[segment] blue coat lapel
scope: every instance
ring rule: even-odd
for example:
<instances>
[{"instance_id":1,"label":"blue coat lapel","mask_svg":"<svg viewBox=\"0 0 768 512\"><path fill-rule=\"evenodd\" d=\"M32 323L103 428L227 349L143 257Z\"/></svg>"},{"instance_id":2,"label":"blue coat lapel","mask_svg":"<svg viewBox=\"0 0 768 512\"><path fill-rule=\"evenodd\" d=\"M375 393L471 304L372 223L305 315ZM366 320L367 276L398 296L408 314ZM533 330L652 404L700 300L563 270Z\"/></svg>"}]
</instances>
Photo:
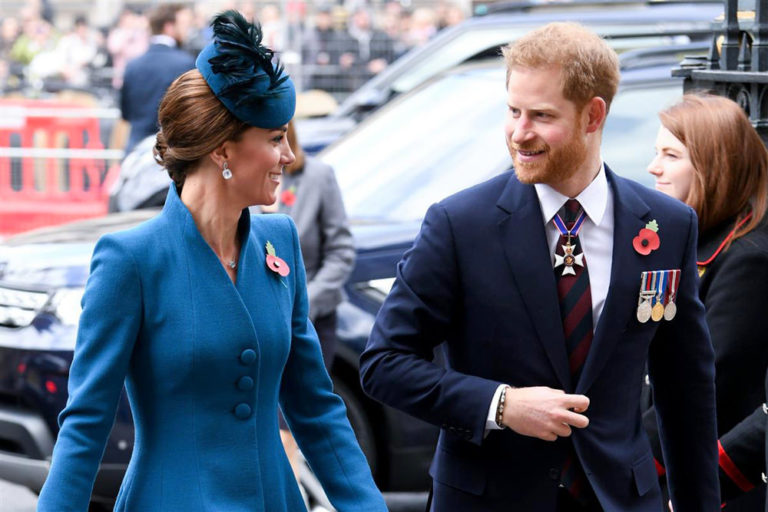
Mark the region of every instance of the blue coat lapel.
<instances>
[{"instance_id":1,"label":"blue coat lapel","mask_svg":"<svg viewBox=\"0 0 768 512\"><path fill-rule=\"evenodd\" d=\"M555 281L540 207L537 195L533 186L521 184L515 177L511 177L500 197L496 205L500 210L500 219L498 225L505 254L513 275L541 342L564 390L570 391L572 387L568 364Z\"/></svg>"},{"instance_id":2,"label":"blue coat lapel","mask_svg":"<svg viewBox=\"0 0 768 512\"><path fill-rule=\"evenodd\" d=\"M260 345L254 319L248 306L244 303L241 291L243 286L253 285L255 274L263 280L264 264L259 265L259 253L253 246L250 231L250 214L244 210L239 223L238 232L242 242L238 263L237 284L232 283L227 273L211 248L199 232L192 216L177 194L174 186L170 188L162 214L166 219L170 230L174 232L180 250L179 254L187 259L186 266L189 270L190 287L193 293L211 293L212 306L226 312L228 320L227 327L235 339L254 339L256 346ZM193 304L202 303L204 298L199 296L190 298ZM217 317L214 311L207 311L213 318Z\"/></svg>"},{"instance_id":3,"label":"blue coat lapel","mask_svg":"<svg viewBox=\"0 0 768 512\"><path fill-rule=\"evenodd\" d=\"M607 179L613 193L614 213L614 228L612 262L609 290L583 371L576 388L575 392L581 394L586 393L604 366L616 343L620 341L624 331L636 311L641 271L645 270L643 257L634 251L632 240L648 221L649 207L626 183L624 179L616 176L606 165Z\"/></svg>"}]
</instances>

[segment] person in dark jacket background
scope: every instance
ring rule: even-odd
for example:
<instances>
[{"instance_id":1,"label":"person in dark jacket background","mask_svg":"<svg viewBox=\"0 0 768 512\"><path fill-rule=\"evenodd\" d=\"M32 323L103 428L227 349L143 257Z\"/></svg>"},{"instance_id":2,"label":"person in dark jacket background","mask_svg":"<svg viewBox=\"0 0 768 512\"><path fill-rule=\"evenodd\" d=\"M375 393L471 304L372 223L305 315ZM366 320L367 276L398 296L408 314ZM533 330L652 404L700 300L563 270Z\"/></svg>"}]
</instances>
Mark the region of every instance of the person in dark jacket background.
<instances>
[{"instance_id":1,"label":"person in dark jacket background","mask_svg":"<svg viewBox=\"0 0 768 512\"><path fill-rule=\"evenodd\" d=\"M195 67L195 59L181 48L188 35L192 22L192 14L190 9L180 4L162 4L152 11L149 18L151 32L150 45L146 52L127 64L123 80L120 101L121 116L131 125L129 139L125 149L127 155L143 138L155 134L158 130L157 112L161 100L169 86L178 76Z\"/></svg>"},{"instance_id":2,"label":"person in dark jacket background","mask_svg":"<svg viewBox=\"0 0 768 512\"><path fill-rule=\"evenodd\" d=\"M768 434L768 405L764 402L753 411L753 413L721 437L720 442L723 452L729 455L726 464L731 468L736 468L741 475L750 475L751 478L740 478L740 482L745 483L749 486L755 486L755 480L754 475L760 474L760 478L764 485L768 478L765 473L768 466ZM740 487L728 489L728 494L722 495L728 500L733 492L736 497L742 492ZM768 373L766 373L766 396L768 396ZM755 495L763 493L760 489L751 493Z\"/></svg>"},{"instance_id":3,"label":"person in dark jacket background","mask_svg":"<svg viewBox=\"0 0 768 512\"><path fill-rule=\"evenodd\" d=\"M740 465L735 459L741 459L746 443L763 457L765 442L743 425L739 434L729 432L753 413L752 423L766 422L762 406L765 399L764 379L768 365L768 292L768 227L765 216L768 199L768 152L743 111L735 102L718 95L685 95L680 102L660 113L661 125L656 143L656 156L647 169L656 179L656 189L685 202L696 210L699 220L699 241L697 251L700 280L700 297L706 308L706 315L716 356L716 389L721 493L727 511L757 511L765 508L765 486L760 473L766 469L761 462ZM644 422L653 446L659 474L664 475L655 409L650 405L644 416Z\"/></svg>"}]
</instances>

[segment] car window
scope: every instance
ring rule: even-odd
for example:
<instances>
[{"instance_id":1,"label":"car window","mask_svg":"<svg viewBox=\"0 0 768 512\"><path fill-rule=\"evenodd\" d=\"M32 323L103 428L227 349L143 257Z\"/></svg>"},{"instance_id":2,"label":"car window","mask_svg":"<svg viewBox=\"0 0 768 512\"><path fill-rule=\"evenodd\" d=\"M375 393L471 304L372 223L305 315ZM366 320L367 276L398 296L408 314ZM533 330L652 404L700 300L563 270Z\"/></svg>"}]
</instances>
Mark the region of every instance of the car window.
<instances>
[{"instance_id":1,"label":"car window","mask_svg":"<svg viewBox=\"0 0 768 512\"><path fill-rule=\"evenodd\" d=\"M487 49L503 45L518 38L535 27L492 27L478 30L473 30L462 33L453 39L438 47L427 55L418 63L408 66L401 75L393 82L391 89L398 94L409 91L433 76L458 64Z\"/></svg>"},{"instance_id":2,"label":"car window","mask_svg":"<svg viewBox=\"0 0 768 512\"><path fill-rule=\"evenodd\" d=\"M396 101L373 116L348 135L321 154L321 158L334 167L349 215L355 220L382 219L393 221L421 220L429 205L451 194L485 180L509 168L511 161L504 139L504 124L506 109L503 65L496 68L471 69L447 75ZM664 82L622 87L613 102L604 133L601 155L614 171L651 187L654 180L645 170L653 155L654 142L659 123L656 113L676 100L682 93L681 81L672 79Z\"/></svg>"},{"instance_id":3,"label":"car window","mask_svg":"<svg viewBox=\"0 0 768 512\"><path fill-rule=\"evenodd\" d=\"M605 127L602 148L603 157L608 165L619 174L652 187L655 179L645 170L654 156L654 147L656 136L660 123L657 113L675 102L682 94L682 82L671 79L668 84L640 87L630 87L620 90L613 102Z\"/></svg>"},{"instance_id":4,"label":"car window","mask_svg":"<svg viewBox=\"0 0 768 512\"><path fill-rule=\"evenodd\" d=\"M409 91L433 76L462 62L487 49L504 45L518 38L537 27L533 26L519 26L512 28L493 27L488 29L468 31L447 42L428 54L419 62L410 64L391 85L391 90L398 94ZM650 34L657 25L611 25L594 27L599 34L608 36L607 41L618 53L633 49L689 43L691 39L685 35L654 35L638 36L637 34L645 33Z\"/></svg>"},{"instance_id":5,"label":"car window","mask_svg":"<svg viewBox=\"0 0 768 512\"><path fill-rule=\"evenodd\" d=\"M354 219L381 218L404 221L422 218L428 205L456 191L484 180L508 167L510 158L505 145L503 128L506 108L503 66L481 72L459 73L448 75L401 99L380 111L339 142L322 153L321 158L334 167L349 215Z\"/></svg>"}]
</instances>

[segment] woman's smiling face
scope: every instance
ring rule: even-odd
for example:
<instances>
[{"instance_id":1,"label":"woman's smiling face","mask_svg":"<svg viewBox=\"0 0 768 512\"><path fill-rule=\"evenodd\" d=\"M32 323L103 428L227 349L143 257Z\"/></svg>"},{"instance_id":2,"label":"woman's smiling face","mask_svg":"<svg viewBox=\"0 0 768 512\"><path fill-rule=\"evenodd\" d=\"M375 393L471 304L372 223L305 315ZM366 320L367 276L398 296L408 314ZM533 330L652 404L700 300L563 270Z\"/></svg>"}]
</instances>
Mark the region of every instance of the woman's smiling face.
<instances>
[{"instance_id":1,"label":"woman's smiling face","mask_svg":"<svg viewBox=\"0 0 768 512\"><path fill-rule=\"evenodd\" d=\"M695 171L688 150L682 142L678 139L665 127L661 126L658 133L655 145L656 155L649 165L648 170L656 179L656 189L681 201L685 202L688 197Z\"/></svg>"},{"instance_id":2,"label":"woman's smiling face","mask_svg":"<svg viewBox=\"0 0 768 512\"><path fill-rule=\"evenodd\" d=\"M243 132L240 138L236 141L231 142L227 163L232 172L231 184L235 186L238 195L242 196L248 205L268 205L276 202L276 190L280 182L284 166L291 164L295 159L286 137L287 125L272 129L267 129L252 127Z\"/></svg>"}]
</instances>

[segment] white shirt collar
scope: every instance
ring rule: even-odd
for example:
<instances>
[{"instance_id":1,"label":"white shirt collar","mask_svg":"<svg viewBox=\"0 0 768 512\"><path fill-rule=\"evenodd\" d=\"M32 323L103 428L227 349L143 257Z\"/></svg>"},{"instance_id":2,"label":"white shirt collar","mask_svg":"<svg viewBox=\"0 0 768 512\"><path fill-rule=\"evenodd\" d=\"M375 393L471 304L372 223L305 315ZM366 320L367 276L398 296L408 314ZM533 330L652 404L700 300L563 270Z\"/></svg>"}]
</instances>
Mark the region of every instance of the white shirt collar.
<instances>
[{"instance_id":1,"label":"white shirt collar","mask_svg":"<svg viewBox=\"0 0 768 512\"><path fill-rule=\"evenodd\" d=\"M594 225L600 225L605 214L608 192L608 186L604 163L601 163L599 172L593 180L576 198ZM542 209L544 224L548 224L569 198L545 184L538 183L534 185Z\"/></svg>"},{"instance_id":2,"label":"white shirt collar","mask_svg":"<svg viewBox=\"0 0 768 512\"><path fill-rule=\"evenodd\" d=\"M163 34L159 34L151 36L150 40L150 44L162 44L171 47L177 47L177 42L173 37Z\"/></svg>"}]
</instances>

